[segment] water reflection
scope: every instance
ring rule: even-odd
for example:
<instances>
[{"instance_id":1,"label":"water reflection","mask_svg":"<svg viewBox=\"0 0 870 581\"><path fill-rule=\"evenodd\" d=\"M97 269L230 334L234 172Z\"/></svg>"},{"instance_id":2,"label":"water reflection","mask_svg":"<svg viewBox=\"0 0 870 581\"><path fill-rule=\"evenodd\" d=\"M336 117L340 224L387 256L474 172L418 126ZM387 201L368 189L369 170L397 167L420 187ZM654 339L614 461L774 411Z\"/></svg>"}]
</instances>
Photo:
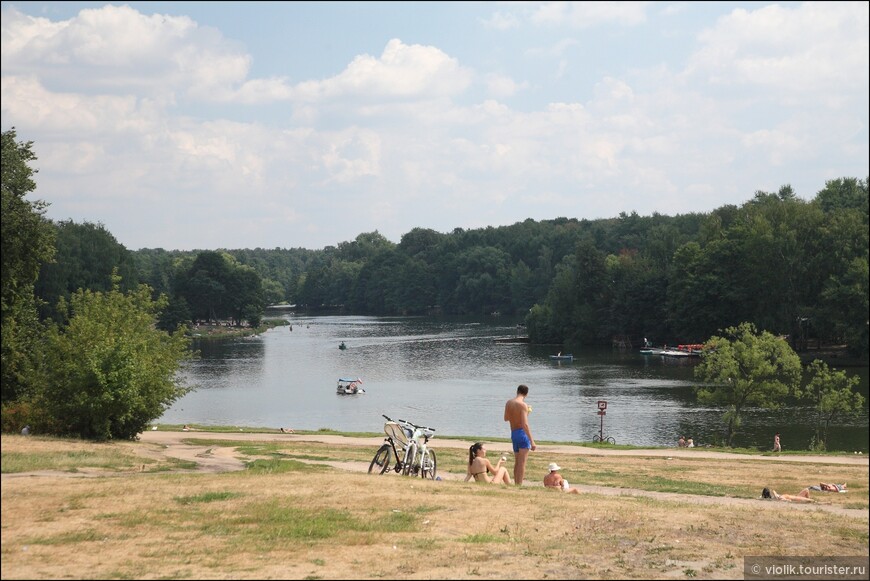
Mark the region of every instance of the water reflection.
<instances>
[{"instance_id":1,"label":"water reflection","mask_svg":"<svg viewBox=\"0 0 870 581\"><path fill-rule=\"evenodd\" d=\"M521 382L530 386L531 426L537 440L588 441L601 430L597 401L609 402L602 431L620 443L643 445L673 445L680 434L692 437L697 444L721 440L721 410L698 404L692 391L695 360L671 360L629 352L573 349L574 362L551 362L548 356L558 350L550 347L496 343L493 339L514 336L516 322L508 319L333 317L293 317L293 331L281 326L258 337L199 345L203 357L184 368L185 379L200 387L170 408L160 421L209 425L290 426L297 429L332 428L347 431L379 432L383 413L438 428L438 434L507 438L509 431L503 419L503 405ZM806 409L786 407L778 411L748 410L735 445L765 445L779 430L785 448L807 448L815 420ZM861 417L831 431L832 447L868 450L867 410ZM362 377L367 394L359 396L337 396L334 388L337 377ZM865 369L861 389L867 395L867 378ZM342 341L348 349L337 348Z\"/></svg>"}]
</instances>

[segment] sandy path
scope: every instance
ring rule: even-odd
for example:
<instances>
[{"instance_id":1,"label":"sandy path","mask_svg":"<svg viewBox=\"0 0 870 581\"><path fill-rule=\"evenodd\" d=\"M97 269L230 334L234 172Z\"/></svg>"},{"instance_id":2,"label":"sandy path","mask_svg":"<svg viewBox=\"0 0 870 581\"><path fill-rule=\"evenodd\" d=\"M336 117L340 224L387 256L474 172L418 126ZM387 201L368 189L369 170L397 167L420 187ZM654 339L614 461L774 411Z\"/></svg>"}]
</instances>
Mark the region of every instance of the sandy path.
<instances>
[{"instance_id":1,"label":"sandy path","mask_svg":"<svg viewBox=\"0 0 870 581\"><path fill-rule=\"evenodd\" d=\"M686 449L674 448L670 449L617 450L563 445L539 445L534 454L575 454L591 456L626 456L711 458L766 461L866 465L870 462L870 456L861 455L849 456L829 456L805 455L795 456L749 455L706 450L702 448ZM183 444L183 440L192 438L201 439L257 441L306 441L330 444L360 446L376 448L384 441L383 437L360 438L335 435L232 432L185 432L149 431L141 434L141 441L175 447ZM433 441L433 448L450 448L467 449L471 445L470 441L436 437ZM487 443L493 455L511 452L510 444L506 442Z\"/></svg>"}]
</instances>

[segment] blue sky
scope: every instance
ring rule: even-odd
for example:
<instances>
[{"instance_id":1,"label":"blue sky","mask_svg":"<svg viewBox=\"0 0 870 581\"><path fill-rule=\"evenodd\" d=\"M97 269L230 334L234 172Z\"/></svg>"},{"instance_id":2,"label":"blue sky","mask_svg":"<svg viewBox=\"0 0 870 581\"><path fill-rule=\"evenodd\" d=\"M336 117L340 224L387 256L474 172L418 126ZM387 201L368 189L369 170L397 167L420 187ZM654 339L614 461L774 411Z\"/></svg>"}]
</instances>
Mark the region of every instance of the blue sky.
<instances>
[{"instance_id":1,"label":"blue sky","mask_svg":"<svg viewBox=\"0 0 870 581\"><path fill-rule=\"evenodd\" d=\"M455 2L130 2L2 2L2 130L15 126L19 140L34 142L38 188L32 198L48 201L50 219L101 222L129 249L323 248L375 230L395 242L416 226L441 232L561 217L597 219L634 211L642 215L705 212L790 184L801 198L810 199L832 178L868 176L869 31L867 2Z\"/></svg>"}]
</instances>

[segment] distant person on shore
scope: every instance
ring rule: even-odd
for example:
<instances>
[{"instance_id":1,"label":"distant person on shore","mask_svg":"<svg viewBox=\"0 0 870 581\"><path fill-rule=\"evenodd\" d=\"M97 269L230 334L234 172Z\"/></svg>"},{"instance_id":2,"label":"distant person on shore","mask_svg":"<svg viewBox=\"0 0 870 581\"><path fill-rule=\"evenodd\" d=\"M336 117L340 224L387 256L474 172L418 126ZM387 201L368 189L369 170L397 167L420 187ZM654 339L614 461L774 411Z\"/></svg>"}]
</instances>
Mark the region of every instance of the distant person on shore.
<instances>
[{"instance_id":1,"label":"distant person on shore","mask_svg":"<svg viewBox=\"0 0 870 581\"><path fill-rule=\"evenodd\" d=\"M494 467L486 457L486 449L483 443L479 442L472 445L469 449L469 459L465 481L467 482L473 478L477 482L481 482L503 484L511 484L507 469L502 465L506 462L506 456L502 456ZM488 476L492 473L492 477Z\"/></svg>"},{"instance_id":2,"label":"distant person on shore","mask_svg":"<svg viewBox=\"0 0 870 581\"><path fill-rule=\"evenodd\" d=\"M689 448L693 448L695 447L693 439L691 437L687 439L686 443L686 447Z\"/></svg>"},{"instance_id":3,"label":"distant person on shore","mask_svg":"<svg viewBox=\"0 0 870 581\"><path fill-rule=\"evenodd\" d=\"M532 408L525 401L529 391L528 386L522 384L517 387L517 397L506 401L503 420L509 422L511 429L511 438L515 455L514 480L517 486L521 486L523 482L527 458L530 451L534 451L536 447L528 421L528 415Z\"/></svg>"},{"instance_id":4,"label":"distant person on shore","mask_svg":"<svg viewBox=\"0 0 870 581\"><path fill-rule=\"evenodd\" d=\"M281 433L295 433L295 431L291 428L287 428L281 427L280 430Z\"/></svg>"},{"instance_id":5,"label":"distant person on shore","mask_svg":"<svg viewBox=\"0 0 870 581\"><path fill-rule=\"evenodd\" d=\"M21 435L27 436L30 435L31 428L30 428L29 424L23 427L21 431Z\"/></svg>"},{"instance_id":6,"label":"distant person on shore","mask_svg":"<svg viewBox=\"0 0 870 581\"><path fill-rule=\"evenodd\" d=\"M762 492L762 498L765 499L777 500L789 502L806 503L811 503L816 501L809 497L809 488L804 489L796 495L786 494L779 495L774 489L764 488Z\"/></svg>"},{"instance_id":7,"label":"distant person on shore","mask_svg":"<svg viewBox=\"0 0 870 581\"><path fill-rule=\"evenodd\" d=\"M678 440L678 446L679 448L683 448L686 447L687 444L685 438L681 434Z\"/></svg>"},{"instance_id":8,"label":"distant person on shore","mask_svg":"<svg viewBox=\"0 0 870 581\"><path fill-rule=\"evenodd\" d=\"M557 489L561 491L573 494L580 494L579 489L571 487L566 479L564 479L558 471L562 468L556 463L554 462L549 464L548 468L549 472L544 478L543 481L545 487Z\"/></svg>"},{"instance_id":9,"label":"distant person on shore","mask_svg":"<svg viewBox=\"0 0 870 581\"><path fill-rule=\"evenodd\" d=\"M848 492L846 483L841 484L825 483L821 483L817 486L814 485L809 487L808 486L809 490L813 490L829 492L833 492L844 493Z\"/></svg>"},{"instance_id":10,"label":"distant person on shore","mask_svg":"<svg viewBox=\"0 0 870 581\"><path fill-rule=\"evenodd\" d=\"M777 431L774 438L773 452L780 452L781 450L781 446L780 435Z\"/></svg>"}]
</instances>

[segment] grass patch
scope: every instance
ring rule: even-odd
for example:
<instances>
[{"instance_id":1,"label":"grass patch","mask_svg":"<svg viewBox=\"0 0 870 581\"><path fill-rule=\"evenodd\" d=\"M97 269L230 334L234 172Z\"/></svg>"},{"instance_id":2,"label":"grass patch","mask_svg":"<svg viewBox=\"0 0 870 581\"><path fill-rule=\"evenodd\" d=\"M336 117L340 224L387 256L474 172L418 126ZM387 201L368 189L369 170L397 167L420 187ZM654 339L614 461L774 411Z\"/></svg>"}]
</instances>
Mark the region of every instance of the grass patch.
<instances>
[{"instance_id":1,"label":"grass patch","mask_svg":"<svg viewBox=\"0 0 870 581\"><path fill-rule=\"evenodd\" d=\"M301 472L308 473L330 471L330 467L318 464L311 464L302 462L295 460L288 460L277 458L259 459L247 463L247 469L250 474L260 475L265 474L278 474L292 472Z\"/></svg>"},{"instance_id":2,"label":"grass patch","mask_svg":"<svg viewBox=\"0 0 870 581\"><path fill-rule=\"evenodd\" d=\"M90 528L80 531L69 532L51 536L45 536L33 537L27 541L29 544L45 546L86 543L105 540L105 535L94 529Z\"/></svg>"},{"instance_id":3,"label":"grass patch","mask_svg":"<svg viewBox=\"0 0 870 581\"><path fill-rule=\"evenodd\" d=\"M224 491L226 492L210 492L189 496L175 497L174 500L180 504L183 505L198 503L207 503L227 500L240 497L239 493Z\"/></svg>"},{"instance_id":4,"label":"grass patch","mask_svg":"<svg viewBox=\"0 0 870 581\"><path fill-rule=\"evenodd\" d=\"M475 544L490 543L499 543L504 542L508 539L503 536L499 536L492 534L481 533L483 534L474 534L465 536L458 539L459 542Z\"/></svg>"},{"instance_id":5,"label":"grass patch","mask_svg":"<svg viewBox=\"0 0 870 581\"><path fill-rule=\"evenodd\" d=\"M100 446L94 450L76 450L61 452L32 452L21 453L4 451L0 457L0 471L4 474L49 470L66 471L75 471L85 468L91 468L115 471L128 471L137 466L154 464L153 460L141 458L130 453L129 450L107 446Z\"/></svg>"},{"instance_id":6,"label":"grass patch","mask_svg":"<svg viewBox=\"0 0 870 581\"><path fill-rule=\"evenodd\" d=\"M277 541L311 541L335 538L341 536L351 542L352 533L386 533L407 532L416 530L417 517L404 512L385 512L382 508L366 518L352 514L350 511L332 508L299 508L274 501L263 503L246 504L243 511L238 511L228 516L222 512L213 514L211 522L201 526L201 532L207 535L226 536L240 535L254 542L271 544Z\"/></svg>"}]
</instances>

